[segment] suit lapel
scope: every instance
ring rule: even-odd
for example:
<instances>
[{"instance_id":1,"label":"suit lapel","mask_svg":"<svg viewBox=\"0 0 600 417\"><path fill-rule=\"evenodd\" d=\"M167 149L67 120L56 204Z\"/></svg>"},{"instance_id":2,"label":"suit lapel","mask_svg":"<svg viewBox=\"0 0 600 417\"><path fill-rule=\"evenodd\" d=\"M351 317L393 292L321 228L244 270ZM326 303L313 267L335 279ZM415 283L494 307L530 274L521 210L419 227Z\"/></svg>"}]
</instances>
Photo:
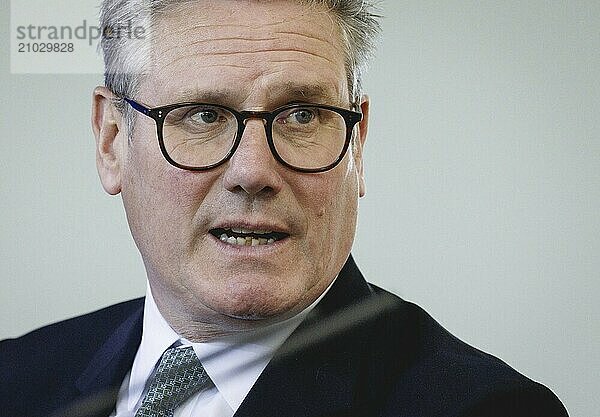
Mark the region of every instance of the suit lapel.
<instances>
[{"instance_id":1,"label":"suit lapel","mask_svg":"<svg viewBox=\"0 0 600 417\"><path fill-rule=\"evenodd\" d=\"M361 363L369 340L359 326L330 337L321 338L318 343L312 343L298 351L295 346L305 345L306 336L312 334L316 325L327 323L331 316L371 296L370 289L350 257L329 292L279 350L261 375L236 413L235 417L258 416L302 416L347 415L353 404L356 393L360 388L360 375L364 368Z\"/></svg>"},{"instance_id":2,"label":"suit lapel","mask_svg":"<svg viewBox=\"0 0 600 417\"><path fill-rule=\"evenodd\" d=\"M119 388L125 376L130 369L141 340L143 309L143 301L140 305L110 336L103 345L99 348L75 383L77 392L69 403L71 404L67 410L62 410L58 415L71 417L82 416L90 417L101 416L105 417L111 413L115 406Z\"/></svg>"}]
</instances>

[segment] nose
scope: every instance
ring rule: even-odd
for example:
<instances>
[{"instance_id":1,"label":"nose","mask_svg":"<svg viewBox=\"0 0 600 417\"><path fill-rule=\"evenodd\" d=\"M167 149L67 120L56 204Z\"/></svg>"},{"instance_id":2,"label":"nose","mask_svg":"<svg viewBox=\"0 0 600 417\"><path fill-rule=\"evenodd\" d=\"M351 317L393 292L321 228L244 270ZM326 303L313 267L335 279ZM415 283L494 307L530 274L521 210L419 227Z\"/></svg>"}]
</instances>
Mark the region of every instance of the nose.
<instances>
[{"instance_id":1,"label":"nose","mask_svg":"<svg viewBox=\"0 0 600 417\"><path fill-rule=\"evenodd\" d=\"M260 194L277 194L281 189L283 181L278 170L278 162L274 159L267 142L264 121L259 119L247 119L242 137L239 146L227 164L224 176L224 187L231 192L244 192L251 196L256 196Z\"/></svg>"}]
</instances>

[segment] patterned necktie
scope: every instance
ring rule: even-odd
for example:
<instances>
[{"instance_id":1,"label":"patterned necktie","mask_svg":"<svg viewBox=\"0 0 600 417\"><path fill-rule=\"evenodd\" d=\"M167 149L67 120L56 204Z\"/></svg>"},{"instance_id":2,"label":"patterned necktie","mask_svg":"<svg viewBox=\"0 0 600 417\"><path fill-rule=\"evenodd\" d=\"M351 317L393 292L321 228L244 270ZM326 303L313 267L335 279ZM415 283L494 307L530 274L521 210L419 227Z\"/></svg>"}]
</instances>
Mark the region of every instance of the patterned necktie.
<instances>
[{"instance_id":1,"label":"patterned necktie","mask_svg":"<svg viewBox=\"0 0 600 417\"><path fill-rule=\"evenodd\" d=\"M209 377L197 357L192 347L172 348L166 350L161 359L154 376L151 381L148 391L134 417L172 417L175 409L210 381Z\"/></svg>"}]
</instances>

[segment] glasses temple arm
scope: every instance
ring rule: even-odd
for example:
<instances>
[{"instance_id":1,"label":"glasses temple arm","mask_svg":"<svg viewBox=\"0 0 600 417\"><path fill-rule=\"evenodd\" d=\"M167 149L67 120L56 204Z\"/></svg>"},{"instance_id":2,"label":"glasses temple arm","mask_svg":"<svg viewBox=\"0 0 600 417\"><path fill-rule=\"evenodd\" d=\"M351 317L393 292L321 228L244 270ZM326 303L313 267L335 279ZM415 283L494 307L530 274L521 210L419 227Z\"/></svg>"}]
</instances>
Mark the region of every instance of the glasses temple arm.
<instances>
[{"instance_id":1,"label":"glasses temple arm","mask_svg":"<svg viewBox=\"0 0 600 417\"><path fill-rule=\"evenodd\" d=\"M136 110L144 114L149 115L151 109L144 106L137 102L126 97L122 98L128 103Z\"/></svg>"}]
</instances>

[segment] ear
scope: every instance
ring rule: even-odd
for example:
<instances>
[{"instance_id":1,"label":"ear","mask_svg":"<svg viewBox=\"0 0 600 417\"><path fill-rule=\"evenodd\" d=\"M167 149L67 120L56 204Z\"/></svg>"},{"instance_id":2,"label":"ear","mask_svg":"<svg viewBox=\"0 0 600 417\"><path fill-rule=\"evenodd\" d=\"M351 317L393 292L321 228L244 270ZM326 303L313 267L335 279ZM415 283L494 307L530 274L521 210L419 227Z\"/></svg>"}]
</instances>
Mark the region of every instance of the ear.
<instances>
[{"instance_id":1,"label":"ear","mask_svg":"<svg viewBox=\"0 0 600 417\"><path fill-rule=\"evenodd\" d=\"M126 149L126 134L125 129L122 129L123 123L123 119L120 113L115 107L112 101L114 97L113 93L106 87L100 86L94 89L92 100L92 113L91 118L92 128L96 141L96 164L101 183L106 192L112 195L120 193L121 189L122 172Z\"/></svg>"},{"instance_id":2,"label":"ear","mask_svg":"<svg viewBox=\"0 0 600 417\"><path fill-rule=\"evenodd\" d=\"M368 95L362 95L360 106L363 117L358 126L358 136L354 139L356 140L354 157L359 177L359 196L363 197L366 191L365 186L363 162L363 148L366 140L368 129L369 115L370 101Z\"/></svg>"}]
</instances>

